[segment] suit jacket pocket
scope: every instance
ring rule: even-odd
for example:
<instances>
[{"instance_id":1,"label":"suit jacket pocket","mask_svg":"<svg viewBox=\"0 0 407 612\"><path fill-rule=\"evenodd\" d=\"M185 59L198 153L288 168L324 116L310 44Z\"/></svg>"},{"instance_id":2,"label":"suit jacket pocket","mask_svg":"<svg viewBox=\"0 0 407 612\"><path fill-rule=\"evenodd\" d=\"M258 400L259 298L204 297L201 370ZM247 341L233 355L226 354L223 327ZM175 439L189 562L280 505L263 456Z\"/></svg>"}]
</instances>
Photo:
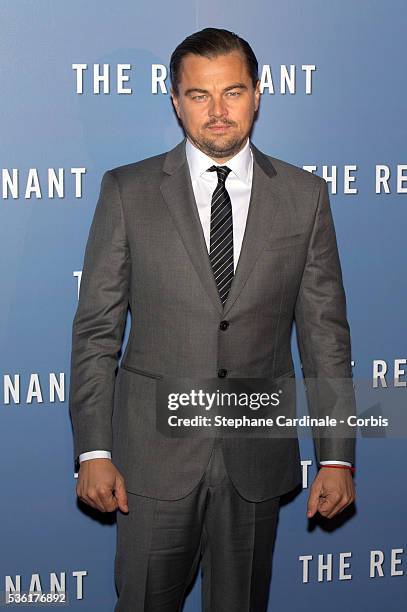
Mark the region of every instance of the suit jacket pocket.
<instances>
[{"instance_id":1,"label":"suit jacket pocket","mask_svg":"<svg viewBox=\"0 0 407 612\"><path fill-rule=\"evenodd\" d=\"M303 232L299 233L296 233L283 236L271 237L268 242L265 248L266 251L277 249L287 248L305 244L307 240L307 235Z\"/></svg>"},{"instance_id":2,"label":"suit jacket pocket","mask_svg":"<svg viewBox=\"0 0 407 612\"><path fill-rule=\"evenodd\" d=\"M274 380L279 380L282 378L296 377L295 376L295 369L293 368L288 371L275 377Z\"/></svg>"},{"instance_id":3,"label":"suit jacket pocket","mask_svg":"<svg viewBox=\"0 0 407 612\"><path fill-rule=\"evenodd\" d=\"M162 375L149 371L144 370L130 366L131 365L121 363L120 367L125 370L144 376L155 379L162 379L163 377Z\"/></svg>"}]
</instances>

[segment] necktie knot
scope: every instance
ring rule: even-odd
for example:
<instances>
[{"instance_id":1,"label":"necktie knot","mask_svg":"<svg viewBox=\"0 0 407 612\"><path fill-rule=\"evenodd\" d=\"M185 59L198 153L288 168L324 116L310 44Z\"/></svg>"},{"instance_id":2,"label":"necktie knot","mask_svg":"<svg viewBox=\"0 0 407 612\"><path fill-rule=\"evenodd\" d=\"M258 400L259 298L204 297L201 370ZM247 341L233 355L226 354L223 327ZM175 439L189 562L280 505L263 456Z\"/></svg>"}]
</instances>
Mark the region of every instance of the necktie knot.
<instances>
[{"instance_id":1,"label":"necktie knot","mask_svg":"<svg viewBox=\"0 0 407 612\"><path fill-rule=\"evenodd\" d=\"M209 168L208 167L208 171L215 171L217 172L218 180L219 182L224 184L228 175L231 171L231 170L232 169L227 166L218 166L214 165Z\"/></svg>"}]
</instances>

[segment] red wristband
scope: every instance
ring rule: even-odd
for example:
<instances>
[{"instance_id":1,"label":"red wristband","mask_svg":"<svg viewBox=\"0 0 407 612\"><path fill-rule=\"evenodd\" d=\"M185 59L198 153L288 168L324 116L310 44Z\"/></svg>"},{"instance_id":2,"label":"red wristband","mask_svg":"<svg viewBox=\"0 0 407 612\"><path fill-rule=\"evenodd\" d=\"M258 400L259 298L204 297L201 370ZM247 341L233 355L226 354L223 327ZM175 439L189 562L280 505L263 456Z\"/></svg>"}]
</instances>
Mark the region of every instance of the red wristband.
<instances>
[{"instance_id":1,"label":"red wristband","mask_svg":"<svg viewBox=\"0 0 407 612\"><path fill-rule=\"evenodd\" d=\"M338 465L320 465L320 468L332 468L343 469L347 469L351 471L353 473L355 472L355 468L350 466Z\"/></svg>"}]
</instances>

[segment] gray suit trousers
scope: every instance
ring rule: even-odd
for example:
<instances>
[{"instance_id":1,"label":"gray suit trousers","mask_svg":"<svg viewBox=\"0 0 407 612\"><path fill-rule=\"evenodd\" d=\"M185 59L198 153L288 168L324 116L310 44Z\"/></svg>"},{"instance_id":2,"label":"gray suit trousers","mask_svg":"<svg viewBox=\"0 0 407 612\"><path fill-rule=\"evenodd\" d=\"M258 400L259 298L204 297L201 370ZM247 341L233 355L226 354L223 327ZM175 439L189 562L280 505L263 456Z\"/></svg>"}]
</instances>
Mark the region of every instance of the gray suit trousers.
<instances>
[{"instance_id":1,"label":"gray suit trousers","mask_svg":"<svg viewBox=\"0 0 407 612\"><path fill-rule=\"evenodd\" d=\"M202 611L207 612L266 612L271 575L272 556L277 524L280 498L276 497L260 502L250 502L241 497L228 477L223 460L221 440L215 442L206 470L200 482L186 497L176 500L161 500L128 493L129 513L117 513L117 545L115 561L115 579L119 597L114 612L178 612L182 610L185 594L195 575L200 559L202 576Z\"/></svg>"}]
</instances>

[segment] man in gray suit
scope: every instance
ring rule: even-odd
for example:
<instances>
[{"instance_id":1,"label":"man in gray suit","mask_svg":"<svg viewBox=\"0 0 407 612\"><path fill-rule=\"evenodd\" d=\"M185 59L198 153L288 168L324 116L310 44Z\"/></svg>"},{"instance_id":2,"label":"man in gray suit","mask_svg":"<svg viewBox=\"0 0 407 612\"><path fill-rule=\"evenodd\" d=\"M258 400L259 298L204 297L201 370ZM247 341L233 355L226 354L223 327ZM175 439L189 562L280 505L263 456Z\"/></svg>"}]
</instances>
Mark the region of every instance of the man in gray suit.
<instances>
[{"instance_id":1,"label":"man in gray suit","mask_svg":"<svg viewBox=\"0 0 407 612\"><path fill-rule=\"evenodd\" d=\"M170 151L105 172L86 248L78 306L73 325L70 395L75 457L80 460L77 494L83 501L103 512L117 512L116 583L119 595L116 611L180 611L185 592L201 559L203 610L213 612L261 612L266 610L280 497L302 483L298 439L294 437L169 437L156 429L156 399L159 382L167 378L272 378L282 383L295 380L289 337L295 320L304 377L351 381L351 349L340 263L326 182L319 177L260 151L248 138L260 100L257 59L248 43L232 32L209 27L186 38L173 52L170 63L172 100L187 137ZM318 512L329 519L355 500L351 468L355 453L353 438L324 436L314 440L319 468L308 499L308 517ZM128 307L132 316L131 334L118 370L118 362ZM352 394L344 413L354 411ZM317 414L317 405L310 401L310 413Z\"/></svg>"}]
</instances>

